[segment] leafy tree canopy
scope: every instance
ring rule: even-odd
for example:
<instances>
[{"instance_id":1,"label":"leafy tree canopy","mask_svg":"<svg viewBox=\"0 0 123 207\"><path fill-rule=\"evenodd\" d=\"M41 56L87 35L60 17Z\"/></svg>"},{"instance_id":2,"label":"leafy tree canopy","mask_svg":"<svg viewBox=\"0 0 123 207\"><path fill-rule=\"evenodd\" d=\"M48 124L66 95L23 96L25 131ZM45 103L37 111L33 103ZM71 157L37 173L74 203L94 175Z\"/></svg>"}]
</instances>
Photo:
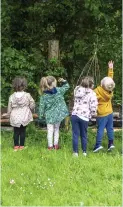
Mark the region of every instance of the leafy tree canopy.
<instances>
[{"instance_id":1,"label":"leafy tree canopy","mask_svg":"<svg viewBox=\"0 0 123 207\"><path fill-rule=\"evenodd\" d=\"M38 87L41 76L49 74L57 77L62 76L68 79L71 85L71 90L73 90L73 86L75 86L77 80L83 68L90 58L94 53L95 47L97 50L97 54L99 62L99 66L102 78L107 75L107 62L112 59L115 63L114 68L116 87L114 94L114 100L121 100L122 91L121 88L122 83L121 60L121 7L122 9L121 1L109 0L106 1L102 0L59 0L2 0L2 104L6 106L8 98L11 91L11 83L13 78L18 75L24 75L28 80L29 85L28 89L36 99L38 96ZM48 61L48 40L53 40L54 38L60 41L60 61Z\"/></svg>"}]
</instances>

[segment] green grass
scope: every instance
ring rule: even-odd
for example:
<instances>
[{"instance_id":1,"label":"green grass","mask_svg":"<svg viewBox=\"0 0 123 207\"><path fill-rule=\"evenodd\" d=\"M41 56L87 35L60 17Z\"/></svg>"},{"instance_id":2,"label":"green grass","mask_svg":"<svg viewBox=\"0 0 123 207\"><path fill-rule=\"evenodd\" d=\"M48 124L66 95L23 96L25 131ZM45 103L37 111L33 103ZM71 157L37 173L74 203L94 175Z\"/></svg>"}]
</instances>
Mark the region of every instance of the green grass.
<instances>
[{"instance_id":1,"label":"green grass","mask_svg":"<svg viewBox=\"0 0 123 207\"><path fill-rule=\"evenodd\" d=\"M33 125L30 125L27 130L26 144L28 148L22 151L13 152L13 147L12 132L2 132L2 169L2 206L121 206L122 195L121 191L122 169L121 140L121 131L115 133L115 143L116 149L110 153L107 153L107 138L105 134L103 141L104 151L95 154L91 151L95 142L95 134L90 128L88 135L89 139L87 157L83 157L80 149L79 157L73 157L72 154L71 132L60 132L60 143L62 148L57 151L48 151L47 148L46 132L35 128ZM14 179L15 184L10 184L10 179Z\"/></svg>"}]
</instances>

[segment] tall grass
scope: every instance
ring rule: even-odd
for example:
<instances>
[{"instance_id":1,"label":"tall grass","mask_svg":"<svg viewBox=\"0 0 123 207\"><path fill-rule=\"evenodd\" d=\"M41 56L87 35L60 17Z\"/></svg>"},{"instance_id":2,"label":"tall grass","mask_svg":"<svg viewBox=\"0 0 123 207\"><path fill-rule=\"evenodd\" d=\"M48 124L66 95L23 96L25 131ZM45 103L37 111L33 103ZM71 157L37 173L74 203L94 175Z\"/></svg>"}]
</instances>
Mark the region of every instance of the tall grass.
<instances>
[{"instance_id":1,"label":"tall grass","mask_svg":"<svg viewBox=\"0 0 123 207\"><path fill-rule=\"evenodd\" d=\"M121 201L121 190L122 170L121 139L121 131L115 133L115 143L116 149L110 153L107 153L107 138L104 134L103 144L104 148L102 152L94 154L92 151L95 140L95 133L89 128L88 137L88 157L83 157L80 146L79 153L79 157L72 157L72 140L71 131L67 132L60 131L60 141L61 149L57 151L53 150L48 152L47 148L46 131L37 129L32 125L30 125L27 130L26 144L28 148L22 151L14 152L12 147L13 145L12 132L2 132L2 202L2 206L122 206ZM12 178L16 182L13 184L9 184Z\"/></svg>"}]
</instances>

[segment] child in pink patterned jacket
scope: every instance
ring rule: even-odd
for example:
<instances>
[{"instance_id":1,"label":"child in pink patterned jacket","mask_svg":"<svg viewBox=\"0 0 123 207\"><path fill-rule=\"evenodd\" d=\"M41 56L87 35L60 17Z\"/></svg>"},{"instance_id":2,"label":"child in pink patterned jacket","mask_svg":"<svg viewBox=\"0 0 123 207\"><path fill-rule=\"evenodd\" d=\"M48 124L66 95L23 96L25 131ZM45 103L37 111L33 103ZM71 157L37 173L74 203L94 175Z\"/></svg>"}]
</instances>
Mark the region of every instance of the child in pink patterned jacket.
<instances>
[{"instance_id":1,"label":"child in pink patterned jacket","mask_svg":"<svg viewBox=\"0 0 123 207\"><path fill-rule=\"evenodd\" d=\"M24 91L26 89L27 85L27 80L24 78L20 77L16 77L13 81L12 86L13 86L14 92L9 98L8 108L7 113L3 114L2 117L9 117L10 119L10 125L13 126L14 130L14 137L13 135L14 141L14 151L20 150L24 149L24 146L26 134L26 126L32 121L33 121L32 111L35 107L35 103L31 95L28 93Z\"/></svg>"},{"instance_id":2,"label":"child in pink patterned jacket","mask_svg":"<svg viewBox=\"0 0 123 207\"><path fill-rule=\"evenodd\" d=\"M87 142L87 131L89 119L93 116L96 116L97 107L98 103L97 100L96 93L92 90L94 86L94 81L92 77L86 77L81 80L81 84L75 88L74 93L74 106L72 112L71 120L72 124L72 132L73 140L72 138L73 144L73 154L74 156L78 156L78 141L79 135L81 138L81 144L83 152L83 155L86 156Z\"/></svg>"}]
</instances>

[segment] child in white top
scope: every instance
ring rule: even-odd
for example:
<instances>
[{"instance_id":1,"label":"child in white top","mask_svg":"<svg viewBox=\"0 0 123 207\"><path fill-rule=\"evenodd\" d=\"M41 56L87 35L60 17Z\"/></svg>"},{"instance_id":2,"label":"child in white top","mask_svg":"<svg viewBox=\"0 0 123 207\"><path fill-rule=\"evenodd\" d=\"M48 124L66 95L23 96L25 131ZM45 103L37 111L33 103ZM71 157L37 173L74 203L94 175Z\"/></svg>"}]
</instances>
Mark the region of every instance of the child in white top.
<instances>
[{"instance_id":1,"label":"child in white top","mask_svg":"<svg viewBox=\"0 0 123 207\"><path fill-rule=\"evenodd\" d=\"M74 107L73 107L71 119L72 123L73 144L73 152L75 156L78 156L78 141L79 135L81 138L81 144L83 152L83 156L84 154L86 157L87 141L87 131L89 119L93 116L97 115L96 114L98 102L97 103L96 93L92 90L94 85L94 81L92 77L86 77L81 80L81 84L75 88L74 93Z\"/></svg>"}]
</instances>

